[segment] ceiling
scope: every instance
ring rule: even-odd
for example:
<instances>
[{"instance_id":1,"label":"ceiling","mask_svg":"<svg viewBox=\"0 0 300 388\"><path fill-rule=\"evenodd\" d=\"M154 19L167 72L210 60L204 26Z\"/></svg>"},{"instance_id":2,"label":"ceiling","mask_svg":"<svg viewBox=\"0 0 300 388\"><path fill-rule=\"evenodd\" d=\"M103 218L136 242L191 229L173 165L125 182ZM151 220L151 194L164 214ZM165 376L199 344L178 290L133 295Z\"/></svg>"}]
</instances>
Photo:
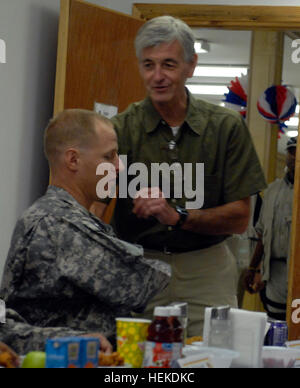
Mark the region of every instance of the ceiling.
<instances>
[{"instance_id":1,"label":"ceiling","mask_svg":"<svg viewBox=\"0 0 300 388\"><path fill-rule=\"evenodd\" d=\"M210 46L210 53L199 54L199 64L204 65L245 65L250 66L251 31L238 31L203 29L194 29L195 36L199 39L203 39L209 42ZM299 74L300 68L300 64L294 64L292 61L292 52L296 49L292 47L292 39L300 39L300 33L296 32L285 33L284 46L284 52L283 75L282 80L284 85L288 85L294 93L298 101L300 96L300 79ZM234 78L228 78L194 77L188 81L188 83L211 84L220 84L229 85ZM220 104L225 96L198 95L197 97L201 98L216 104ZM286 135L282 135L278 142L278 151L285 154L285 148L288 138ZM289 130L297 130L297 127L289 127Z\"/></svg>"}]
</instances>

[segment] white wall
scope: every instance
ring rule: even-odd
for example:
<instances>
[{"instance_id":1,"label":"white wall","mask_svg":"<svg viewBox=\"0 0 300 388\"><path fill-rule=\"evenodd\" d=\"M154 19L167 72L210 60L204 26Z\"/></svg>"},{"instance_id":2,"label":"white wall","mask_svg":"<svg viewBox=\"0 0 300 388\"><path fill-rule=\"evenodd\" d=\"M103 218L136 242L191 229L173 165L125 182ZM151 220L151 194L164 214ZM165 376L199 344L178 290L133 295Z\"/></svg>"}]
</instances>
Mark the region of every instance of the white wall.
<instances>
[{"instance_id":1,"label":"white wall","mask_svg":"<svg viewBox=\"0 0 300 388\"><path fill-rule=\"evenodd\" d=\"M0 115L1 119L0 132L0 262L0 278L9 247L11 235L16 221L23 211L38 197L43 194L48 182L48 170L43 154L42 146L43 130L52 114L54 89L57 39L57 32L59 13L59 0L0 0L0 39L5 40L7 48L7 64L0 64ZM148 3L186 3L182 0L95 0L89 1L130 15L133 2ZM261 5L261 0L248 0L244 2L240 0L189 0L188 3L246 5L244 4ZM299 5L299 0L263 0L264 5Z\"/></svg>"},{"instance_id":2,"label":"white wall","mask_svg":"<svg viewBox=\"0 0 300 388\"><path fill-rule=\"evenodd\" d=\"M42 145L43 129L52 113L54 77L55 73L58 17L59 13L59 0L0 0L0 38L6 42L7 58L7 64L0 64L0 115L1 119L0 132L0 274L5 261L13 228L17 218L45 189L48 181L48 170L43 156Z\"/></svg>"}]
</instances>

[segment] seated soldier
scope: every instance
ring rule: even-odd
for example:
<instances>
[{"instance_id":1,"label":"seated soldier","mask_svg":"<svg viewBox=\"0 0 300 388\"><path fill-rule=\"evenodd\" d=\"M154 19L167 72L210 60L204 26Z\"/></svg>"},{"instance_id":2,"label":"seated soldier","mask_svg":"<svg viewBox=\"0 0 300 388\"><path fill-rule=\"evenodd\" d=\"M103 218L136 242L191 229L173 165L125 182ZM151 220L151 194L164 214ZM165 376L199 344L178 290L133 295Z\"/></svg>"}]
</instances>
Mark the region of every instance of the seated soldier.
<instances>
[{"instance_id":1,"label":"seated soldier","mask_svg":"<svg viewBox=\"0 0 300 388\"><path fill-rule=\"evenodd\" d=\"M8 352L12 354L14 360L16 360L15 350L20 355L24 355L32 351L45 351L45 346L47 339L53 338L70 337L89 337L98 338L100 341L100 347L102 352L107 353L111 353L113 349L112 346L106 338L99 333L89 333L84 331L76 330L64 327L40 327L29 325L16 311L9 309L6 312L6 324L0 324L0 340L6 344L0 343L0 352ZM7 345L8 345L15 351L11 351Z\"/></svg>"},{"instance_id":2,"label":"seated soldier","mask_svg":"<svg viewBox=\"0 0 300 388\"><path fill-rule=\"evenodd\" d=\"M118 174L119 166L117 136L109 120L93 112L78 110L69 110L63 112L51 121L46 130L45 137L45 151L50 167L52 182L45 195L32 205L17 223L5 267L0 297L5 300L7 307L14 310L24 318L28 324L38 327L62 327L78 331L93 332L100 332L114 343L115 337L115 317L130 316L130 312L142 312L151 298L167 286L170 278L170 268L160 262L145 259L143 249L118 239L111 228L89 212L92 202L99 200L96 191L97 182L105 176L96 177L96 169L102 163L110 163Z\"/></svg>"}]
</instances>

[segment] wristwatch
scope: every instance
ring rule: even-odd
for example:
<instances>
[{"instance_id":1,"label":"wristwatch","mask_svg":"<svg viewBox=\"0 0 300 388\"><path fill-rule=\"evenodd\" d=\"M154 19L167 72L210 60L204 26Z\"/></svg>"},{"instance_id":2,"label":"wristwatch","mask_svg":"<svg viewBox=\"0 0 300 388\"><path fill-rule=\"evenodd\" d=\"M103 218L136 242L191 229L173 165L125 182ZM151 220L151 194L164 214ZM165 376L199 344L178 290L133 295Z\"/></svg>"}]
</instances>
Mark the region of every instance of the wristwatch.
<instances>
[{"instance_id":1,"label":"wristwatch","mask_svg":"<svg viewBox=\"0 0 300 388\"><path fill-rule=\"evenodd\" d=\"M187 210L183 208L179 207L181 206L176 206L175 211L179 214L180 218L178 222L174 227L174 229L180 229L185 222L189 214Z\"/></svg>"}]
</instances>

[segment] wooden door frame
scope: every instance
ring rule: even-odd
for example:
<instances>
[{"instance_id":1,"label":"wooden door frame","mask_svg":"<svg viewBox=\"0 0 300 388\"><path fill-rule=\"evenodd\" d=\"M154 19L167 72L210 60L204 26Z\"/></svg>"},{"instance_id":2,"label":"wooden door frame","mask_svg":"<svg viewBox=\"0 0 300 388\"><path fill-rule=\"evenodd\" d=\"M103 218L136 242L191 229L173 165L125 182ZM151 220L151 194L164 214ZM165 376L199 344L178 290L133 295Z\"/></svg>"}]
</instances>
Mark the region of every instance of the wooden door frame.
<instances>
[{"instance_id":1,"label":"wooden door frame","mask_svg":"<svg viewBox=\"0 0 300 388\"><path fill-rule=\"evenodd\" d=\"M292 6L240 6L206 5L168 4L141 4L137 3L133 5L133 16L146 20L163 15L170 15L181 19L192 27L237 30L257 30L280 31L287 31L300 30L300 7ZM300 339L300 318L299 314L300 296L300 236L300 217L300 181L300 152L298 147L296 159L296 169L294 189L293 219L292 223L291 252L289 278L289 291L287 311L287 320L289 327L289 336L290 340Z\"/></svg>"},{"instance_id":2,"label":"wooden door frame","mask_svg":"<svg viewBox=\"0 0 300 388\"><path fill-rule=\"evenodd\" d=\"M145 20L149 20L155 17L166 15L170 15L181 19L192 27L237 30L253 30L288 31L300 29L300 7L294 6L239 6L188 4L145 4L135 3L133 6L133 16Z\"/></svg>"}]
</instances>

